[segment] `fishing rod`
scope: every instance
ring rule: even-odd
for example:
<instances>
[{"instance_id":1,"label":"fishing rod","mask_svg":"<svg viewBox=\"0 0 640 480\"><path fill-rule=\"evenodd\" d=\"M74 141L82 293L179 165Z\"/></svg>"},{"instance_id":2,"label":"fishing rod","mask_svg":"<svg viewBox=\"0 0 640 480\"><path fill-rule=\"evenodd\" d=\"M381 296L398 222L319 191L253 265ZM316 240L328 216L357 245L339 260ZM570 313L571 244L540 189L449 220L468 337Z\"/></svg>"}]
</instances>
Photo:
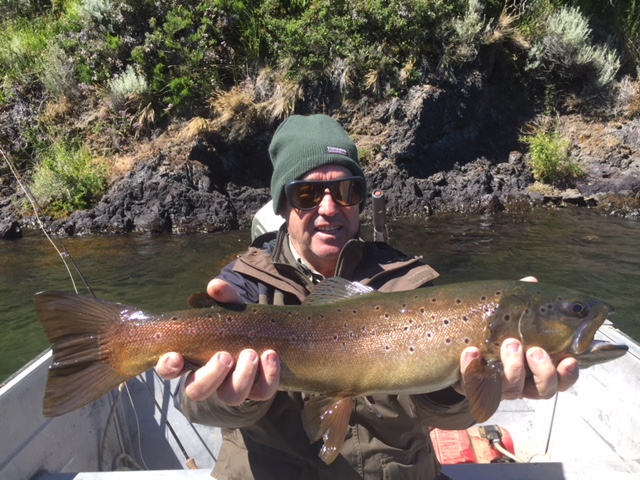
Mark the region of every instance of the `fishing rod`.
<instances>
[{"instance_id":1,"label":"fishing rod","mask_svg":"<svg viewBox=\"0 0 640 480\"><path fill-rule=\"evenodd\" d=\"M75 292L78 293L78 289L71 269L69 263L73 266L73 270L77 273L88 292L95 298L96 296L81 272L60 236L54 232L50 234L43 221L44 215L41 208L32 192L22 178L15 164L6 153L2 147L0 147L0 153L11 171L12 174L33 209L36 220L40 229L56 251L63 262L70 278ZM55 243L53 239L52 234L56 241Z\"/></svg>"},{"instance_id":2,"label":"fishing rod","mask_svg":"<svg viewBox=\"0 0 640 480\"><path fill-rule=\"evenodd\" d=\"M33 209L36 221L41 231L56 251L63 262L73 286L74 291L78 294L78 290L72 268L79 277L90 295L97 298L95 293L80 270L73 257L60 236L49 228L47 226L48 221L36 199L28 186L23 180L18 169L4 149L0 145L0 153L8 166L13 176ZM145 385L146 389L151 396L161 417L180 449L186 460L186 465L188 469L197 469L195 459L188 454L172 425L158 403L145 380L140 377L139 380ZM123 383L125 389L126 387L135 414L135 407L127 385ZM113 418L113 409L108 419ZM111 420L108 420L107 425L108 426ZM118 399L122 396L119 394ZM106 436L107 430L104 431Z\"/></svg>"}]
</instances>

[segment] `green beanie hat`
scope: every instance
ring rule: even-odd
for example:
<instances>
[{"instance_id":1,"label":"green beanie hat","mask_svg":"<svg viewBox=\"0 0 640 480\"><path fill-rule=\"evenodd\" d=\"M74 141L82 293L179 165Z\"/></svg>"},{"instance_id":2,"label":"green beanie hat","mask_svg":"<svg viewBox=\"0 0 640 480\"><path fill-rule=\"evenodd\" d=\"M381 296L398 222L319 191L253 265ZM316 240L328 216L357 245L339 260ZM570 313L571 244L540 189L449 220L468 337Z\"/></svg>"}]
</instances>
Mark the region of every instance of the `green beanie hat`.
<instances>
[{"instance_id":1,"label":"green beanie hat","mask_svg":"<svg viewBox=\"0 0 640 480\"><path fill-rule=\"evenodd\" d=\"M332 118L326 115L317 114L309 116L294 115L286 119L276 130L269 147L269 153L274 169L271 181L271 190L274 212L278 215L282 210L285 200L284 188L288 183L301 178L310 171L325 165L338 165L348 168L354 176L365 178L359 163L357 148L340 124Z\"/></svg>"}]
</instances>

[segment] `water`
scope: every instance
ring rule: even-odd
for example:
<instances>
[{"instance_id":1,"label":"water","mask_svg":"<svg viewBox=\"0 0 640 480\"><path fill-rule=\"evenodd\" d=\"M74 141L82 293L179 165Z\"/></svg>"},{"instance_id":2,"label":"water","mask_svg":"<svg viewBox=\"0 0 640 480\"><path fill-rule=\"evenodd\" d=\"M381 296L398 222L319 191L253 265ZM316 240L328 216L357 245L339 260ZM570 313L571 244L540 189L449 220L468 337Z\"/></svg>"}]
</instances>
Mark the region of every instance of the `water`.
<instances>
[{"instance_id":1,"label":"water","mask_svg":"<svg viewBox=\"0 0 640 480\"><path fill-rule=\"evenodd\" d=\"M640 222L601 216L587 209L569 209L559 211L539 210L530 214L481 216L456 214L423 220L415 219L390 222L390 238L393 245L409 254L424 256L425 260L441 273L439 283L480 279L517 278L532 275L542 281L576 289L599 297L615 306L614 323L635 338L640 340L640 315L638 309L640 294ZM97 295L103 298L157 311L186 308L186 299L190 293L204 290L206 282L249 243L249 232L231 232L218 234L182 236L163 236L142 235L72 238L64 242ZM37 320L31 296L39 290L72 290L72 285L62 262L46 239L38 235L31 235L19 241L0 243L0 380L6 378L49 345ZM364 227L363 233L368 239L370 230Z\"/></svg>"}]
</instances>

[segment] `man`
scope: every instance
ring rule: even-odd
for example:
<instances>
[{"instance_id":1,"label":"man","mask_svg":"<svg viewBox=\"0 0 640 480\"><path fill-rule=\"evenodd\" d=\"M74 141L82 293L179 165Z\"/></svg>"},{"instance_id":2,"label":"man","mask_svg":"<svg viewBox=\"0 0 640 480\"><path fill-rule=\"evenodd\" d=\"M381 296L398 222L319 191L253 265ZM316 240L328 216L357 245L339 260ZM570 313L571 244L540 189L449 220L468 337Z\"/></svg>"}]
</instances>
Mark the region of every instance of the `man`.
<instances>
[{"instance_id":1,"label":"man","mask_svg":"<svg viewBox=\"0 0 640 480\"><path fill-rule=\"evenodd\" d=\"M258 352L246 349L235 360L229 352L217 352L206 365L187 376L183 384L182 411L194 422L223 427L224 441L213 475L219 479L389 479L402 478L429 479L438 478L440 468L429 439L429 427L460 429L470 427L474 422L461 384L436 392L420 395L384 395L356 399L353 404L346 439L336 460L327 465L317 456L322 442L310 443L303 429L300 413L309 395L302 393L277 392L280 370L277 351ZM408 290L427 285L439 274L415 258L409 258L386 244L365 242L358 238L360 212L366 196L366 188L355 145L336 121L324 115L290 117L275 132L269 150L274 169L271 183L274 211L282 215L286 222L277 234L263 236L207 286L207 293L219 302L300 304L320 279L337 275L384 291ZM505 367L503 398L533 397L550 398L556 391L568 389L577 379L578 371L576 361L568 358L555 367L544 349L533 348L524 353L518 340L510 339L502 344L501 355ZM170 353L160 359L156 369L165 379L174 378L182 373L184 363L181 355ZM461 355L461 371L481 355L476 347L469 347ZM525 381L525 363L534 376Z\"/></svg>"}]
</instances>

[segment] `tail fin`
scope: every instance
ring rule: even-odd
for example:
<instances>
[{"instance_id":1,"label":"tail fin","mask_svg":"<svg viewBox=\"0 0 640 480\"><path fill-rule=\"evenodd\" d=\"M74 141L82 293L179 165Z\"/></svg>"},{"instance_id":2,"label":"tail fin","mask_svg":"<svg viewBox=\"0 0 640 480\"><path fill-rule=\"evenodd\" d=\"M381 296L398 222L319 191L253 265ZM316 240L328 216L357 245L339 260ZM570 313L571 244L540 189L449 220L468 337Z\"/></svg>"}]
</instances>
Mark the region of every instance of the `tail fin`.
<instances>
[{"instance_id":1,"label":"tail fin","mask_svg":"<svg viewBox=\"0 0 640 480\"><path fill-rule=\"evenodd\" d=\"M105 326L117 319L126 306L106 302L95 298L67 292L40 292L34 296L36 309L46 334L52 344L53 361L49 370L43 406L43 415L48 416L58 416L80 408L104 395L131 377L123 374L108 364L108 359L101 347L101 332Z\"/></svg>"}]
</instances>

